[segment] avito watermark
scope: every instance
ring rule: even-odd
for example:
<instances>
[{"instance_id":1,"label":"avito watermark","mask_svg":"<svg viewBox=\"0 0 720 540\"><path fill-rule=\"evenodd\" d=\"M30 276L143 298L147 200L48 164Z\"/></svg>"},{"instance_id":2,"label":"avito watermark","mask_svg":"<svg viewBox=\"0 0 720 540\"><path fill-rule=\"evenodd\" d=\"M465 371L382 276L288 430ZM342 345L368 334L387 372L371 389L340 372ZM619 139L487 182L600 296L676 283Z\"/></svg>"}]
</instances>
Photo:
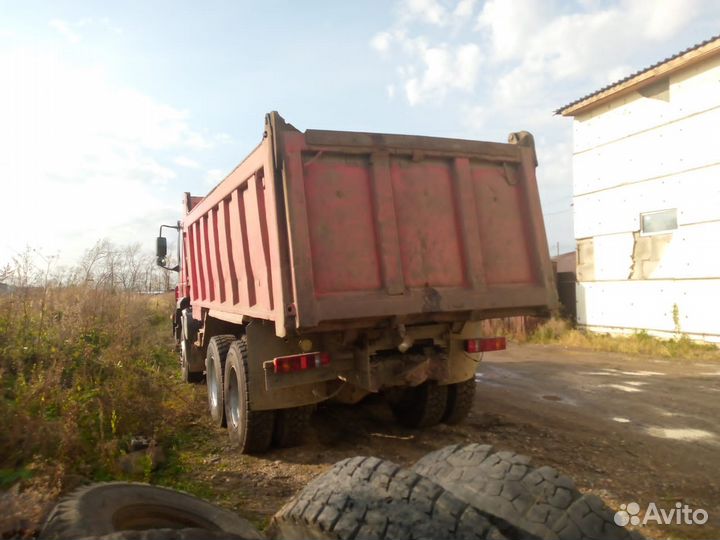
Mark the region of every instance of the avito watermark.
<instances>
[{"instance_id":1,"label":"avito watermark","mask_svg":"<svg viewBox=\"0 0 720 540\"><path fill-rule=\"evenodd\" d=\"M693 509L689 505L678 502L671 509L660 508L653 502L649 503L641 519L640 514L641 509L639 504L635 502L627 504L622 504L619 511L614 514L614 522L619 526L636 525L645 525L649 523L654 523L660 525L668 525L672 524L683 525L703 525L707 522L709 517L707 511L703 509Z\"/></svg>"}]
</instances>

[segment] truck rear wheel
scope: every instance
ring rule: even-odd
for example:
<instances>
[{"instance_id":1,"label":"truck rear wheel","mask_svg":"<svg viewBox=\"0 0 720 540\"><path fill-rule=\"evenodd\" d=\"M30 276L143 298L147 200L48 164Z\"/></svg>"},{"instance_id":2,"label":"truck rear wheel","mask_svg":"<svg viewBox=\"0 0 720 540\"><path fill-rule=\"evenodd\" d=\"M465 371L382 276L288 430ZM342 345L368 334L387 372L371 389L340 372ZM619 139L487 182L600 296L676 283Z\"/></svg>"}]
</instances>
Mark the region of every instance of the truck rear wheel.
<instances>
[{"instance_id":1,"label":"truck rear wheel","mask_svg":"<svg viewBox=\"0 0 720 540\"><path fill-rule=\"evenodd\" d=\"M208 398L208 402L211 416L214 423L219 426L226 426L223 387L223 377L228 349L236 337L232 335L219 335L211 338L208 345L206 360L206 365Z\"/></svg>"},{"instance_id":2,"label":"truck rear wheel","mask_svg":"<svg viewBox=\"0 0 720 540\"><path fill-rule=\"evenodd\" d=\"M182 380L187 383L198 383L202 382L204 375L202 371L196 372L190 370L190 362L192 351L192 343L183 336L180 342L180 352L181 374Z\"/></svg>"},{"instance_id":3,"label":"truck rear wheel","mask_svg":"<svg viewBox=\"0 0 720 540\"><path fill-rule=\"evenodd\" d=\"M271 410L261 411L255 411L251 410L249 398L249 385L247 363L247 339L244 335L240 340L234 341L228 351L225 366L224 388L225 400L225 414L230 440L244 454L265 452L270 445L273 436L275 411Z\"/></svg>"},{"instance_id":4,"label":"truck rear wheel","mask_svg":"<svg viewBox=\"0 0 720 540\"><path fill-rule=\"evenodd\" d=\"M428 381L418 386L403 389L398 397L390 402L392 410L397 420L404 426L415 428L429 427L438 424L442 419L445 413L448 397L448 386L441 386L433 381Z\"/></svg>"},{"instance_id":5,"label":"truck rear wheel","mask_svg":"<svg viewBox=\"0 0 720 540\"><path fill-rule=\"evenodd\" d=\"M467 416L472 408L476 387L476 383L474 377L472 379L459 383L447 385L447 406L442 421L448 424L457 424L463 421Z\"/></svg>"},{"instance_id":6,"label":"truck rear wheel","mask_svg":"<svg viewBox=\"0 0 720 540\"><path fill-rule=\"evenodd\" d=\"M281 447L289 447L301 445L304 439L309 425L309 421L313 410L313 406L305 406L294 408L275 410L275 422L272 440L274 445Z\"/></svg>"}]
</instances>

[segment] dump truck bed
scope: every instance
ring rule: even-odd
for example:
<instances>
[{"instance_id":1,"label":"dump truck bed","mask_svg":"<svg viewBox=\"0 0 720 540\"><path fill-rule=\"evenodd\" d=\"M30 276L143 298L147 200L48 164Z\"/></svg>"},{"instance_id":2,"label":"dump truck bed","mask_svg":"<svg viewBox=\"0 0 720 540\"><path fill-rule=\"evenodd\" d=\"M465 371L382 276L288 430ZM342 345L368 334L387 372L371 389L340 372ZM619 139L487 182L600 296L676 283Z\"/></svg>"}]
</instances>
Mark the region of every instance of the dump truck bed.
<instances>
[{"instance_id":1,"label":"dump truck bed","mask_svg":"<svg viewBox=\"0 0 720 540\"><path fill-rule=\"evenodd\" d=\"M399 322L474 319L545 311L556 306L556 294L535 177L536 159L531 135L523 133L511 135L512 144L413 136L312 130L300 132L274 112L267 116L263 142L204 199L186 196L186 215L183 220L183 263L180 286L193 304L217 318L235 322L245 317L274 321L278 337L290 330L349 327L397 317ZM200 317L201 309L193 309L194 317Z\"/></svg>"}]
</instances>

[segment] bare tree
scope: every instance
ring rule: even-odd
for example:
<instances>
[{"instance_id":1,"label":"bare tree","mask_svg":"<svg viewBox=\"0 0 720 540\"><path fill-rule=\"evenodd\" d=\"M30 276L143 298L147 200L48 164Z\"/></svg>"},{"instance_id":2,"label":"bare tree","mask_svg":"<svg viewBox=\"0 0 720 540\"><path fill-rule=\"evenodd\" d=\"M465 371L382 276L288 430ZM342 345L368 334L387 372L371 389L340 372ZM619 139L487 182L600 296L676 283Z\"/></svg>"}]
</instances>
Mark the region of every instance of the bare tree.
<instances>
[{"instance_id":1,"label":"bare tree","mask_svg":"<svg viewBox=\"0 0 720 540\"><path fill-rule=\"evenodd\" d=\"M124 289L129 290L136 291L140 290L140 285L139 281L141 269L143 264L141 246L138 242L125 246L122 250L122 258L121 281Z\"/></svg>"},{"instance_id":2,"label":"bare tree","mask_svg":"<svg viewBox=\"0 0 720 540\"><path fill-rule=\"evenodd\" d=\"M86 251L79 264L82 271L82 282L86 283L95 279L95 273L100 262L106 258L111 248L110 242L106 239L101 239L96 242L95 245Z\"/></svg>"},{"instance_id":3,"label":"bare tree","mask_svg":"<svg viewBox=\"0 0 720 540\"><path fill-rule=\"evenodd\" d=\"M122 246L115 245L106 238L98 241L86 251L77 265L69 267L57 265L57 256L46 256L30 248L13 258L12 263L0 268L0 283L7 283L21 289L33 287L42 287L46 290L52 286L63 286L91 284L98 289L122 290L140 292L155 292L171 290L176 280L177 273L157 266L154 256L143 250L141 244L135 243ZM167 259L167 265L171 267L177 263L171 254Z\"/></svg>"}]
</instances>

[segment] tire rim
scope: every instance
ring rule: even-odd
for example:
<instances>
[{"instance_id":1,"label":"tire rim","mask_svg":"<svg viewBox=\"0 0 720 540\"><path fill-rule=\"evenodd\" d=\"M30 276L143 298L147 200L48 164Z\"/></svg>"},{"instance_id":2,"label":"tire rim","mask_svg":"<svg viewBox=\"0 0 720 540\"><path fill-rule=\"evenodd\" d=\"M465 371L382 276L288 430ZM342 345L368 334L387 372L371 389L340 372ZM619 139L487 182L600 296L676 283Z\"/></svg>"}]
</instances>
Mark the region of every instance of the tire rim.
<instances>
[{"instance_id":1,"label":"tire rim","mask_svg":"<svg viewBox=\"0 0 720 540\"><path fill-rule=\"evenodd\" d=\"M228 393L227 397L228 403L228 418L229 422L234 428L238 426L240 422L240 410L239 393L238 378L234 369L231 369L229 376L228 387Z\"/></svg>"},{"instance_id":2,"label":"tire rim","mask_svg":"<svg viewBox=\"0 0 720 540\"><path fill-rule=\"evenodd\" d=\"M214 358L210 357L208 362L207 369L207 375L210 405L212 409L217 409L219 401L218 396L218 382L215 370L215 365Z\"/></svg>"},{"instance_id":3,"label":"tire rim","mask_svg":"<svg viewBox=\"0 0 720 540\"><path fill-rule=\"evenodd\" d=\"M184 368L187 364L187 349L186 340L182 339L184 340L181 340L181 367L183 367Z\"/></svg>"}]
</instances>

